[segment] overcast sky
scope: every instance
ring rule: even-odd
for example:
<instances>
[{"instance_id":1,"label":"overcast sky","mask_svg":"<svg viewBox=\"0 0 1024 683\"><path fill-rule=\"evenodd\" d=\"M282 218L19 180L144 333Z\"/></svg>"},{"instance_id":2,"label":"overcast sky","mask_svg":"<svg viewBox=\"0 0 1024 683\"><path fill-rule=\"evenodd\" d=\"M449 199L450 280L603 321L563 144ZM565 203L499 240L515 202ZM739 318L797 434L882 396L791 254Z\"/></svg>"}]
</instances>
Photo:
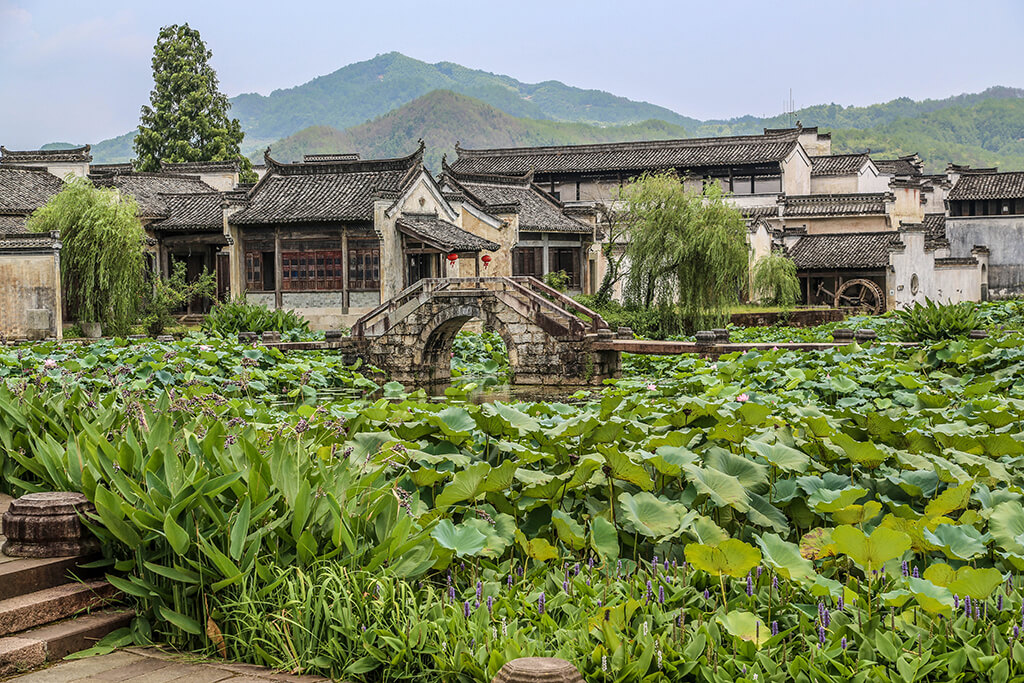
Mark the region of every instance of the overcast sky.
<instances>
[{"instance_id":1,"label":"overcast sky","mask_svg":"<svg viewBox=\"0 0 1024 683\"><path fill-rule=\"evenodd\" d=\"M239 3L217 0L160 2L0 0L0 142L12 149L35 148L49 141L94 142L132 130L151 89L151 50L161 25L187 22L199 30L211 49L223 91L230 96L245 92L270 93L393 50L427 62L450 61L532 82L551 80L647 101L702 119L780 113L791 88L797 107L821 103L864 105L904 96L920 99L979 91L991 85L1024 86L1024 62L1020 54L1024 25L1024 3L1019 0L897 0L850 2L803 2L730 0L682 2L544 0L413 2L288 1Z\"/></svg>"}]
</instances>

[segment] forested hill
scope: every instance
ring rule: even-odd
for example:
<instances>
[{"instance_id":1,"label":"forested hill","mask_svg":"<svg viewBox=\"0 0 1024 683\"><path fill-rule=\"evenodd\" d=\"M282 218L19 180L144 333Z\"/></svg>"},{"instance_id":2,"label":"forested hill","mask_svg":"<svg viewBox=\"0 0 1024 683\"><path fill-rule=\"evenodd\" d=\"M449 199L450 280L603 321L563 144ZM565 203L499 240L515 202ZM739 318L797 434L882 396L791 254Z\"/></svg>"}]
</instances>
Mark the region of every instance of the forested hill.
<instances>
[{"instance_id":1,"label":"forested hill","mask_svg":"<svg viewBox=\"0 0 1024 683\"><path fill-rule=\"evenodd\" d=\"M575 88L556 81L528 85L510 77L473 69L446 62L430 64L393 52L350 65L293 88L274 91L268 96L245 94L232 98L232 115L239 119L249 139L263 141L276 140L313 125L323 125L344 129L381 116L435 90L448 90L478 99L512 116L529 119L592 123L598 125L617 125L657 119L678 125L691 126L700 122L662 107L613 95L604 91Z\"/></svg>"},{"instance_id":2,"label":"forested hill","mask_svg":"<svg viewBox=\"0 0 1024 683\"><path fill-rule=\"evenodd\" d=\"M432 156L437 156L456 139L473 146L625 140L640 137L713 136L758 133L764 128L788 127L796 121L834 132L835 152L871 149L874 154L920 153L931 170L942 169L947 162L995 165L1005 168L1024 168L1024 157L1019 140L1024 139L1024 89L995 86L982 92L920 102L905 98L858 108L829 104L806 107L791 114L764 118L752 116L701 121L650 103L634 101L602 91L579 89L553 80L529 85L513 78L445 62L430 64L393 52L350 65L296 87L275 91L269 95L245 94L232 98L232 115L238 117L246 134L242 153L258 156L268 144L291 155L314 148L325 151L328 139L362 144L366 150L406 150L419 137L445 144ZM130 160L133 132L95 144L92 152L97 163ZM455 118L445 121L422 107L439 91L447 91L445 113ZM383 140L370 140L371 132L386 135ZM467 124L464 131L455 129L455 120Z\"/></svg>"},{"instance_id":3,"label":"forested hill","mask_svg":"<svg viewBox=\"0 0 1024 683\"><path fill-rule=\"evenodd\" d=\"M271 145L271 156L278 161L299 161L305 153L359 152L363 158L380 158L404 156L414 150L420 137L426 142L426 165L434 171L440 171L441 154L448 153L450 159L457 141L465 147L498 147L585 143L686 137L687 131L679 126L656 120L618 126L599 127L580 123L570 123L513 117L479 100L449 91L440 90L432 92L372 121L342 131L329 126L312 126ZM262 150L251 155L254 161L262 162Z\"/></svg>"}]
</instances>

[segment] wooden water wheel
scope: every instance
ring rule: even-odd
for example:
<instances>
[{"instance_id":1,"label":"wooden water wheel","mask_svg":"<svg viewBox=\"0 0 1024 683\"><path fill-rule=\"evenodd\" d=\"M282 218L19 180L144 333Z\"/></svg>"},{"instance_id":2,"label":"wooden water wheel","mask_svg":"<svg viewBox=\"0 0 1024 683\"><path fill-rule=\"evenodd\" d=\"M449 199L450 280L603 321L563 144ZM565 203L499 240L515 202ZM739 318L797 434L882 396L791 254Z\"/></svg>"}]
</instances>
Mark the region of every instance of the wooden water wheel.
<instances>
[{"instance_id":1,"label":"wooden water wheel","mask_svg":"<svg viewBox=\"0 0 1024 683\"><path fill-rule=\"evenodd\" d=\"M857 308L867 313L878 314L884 311L885 303L883 290L873 281L861 278L857 278L844 282L838 289L835 296L834 304L835 308L847 307Z\"/></svg>"}]
</instances>

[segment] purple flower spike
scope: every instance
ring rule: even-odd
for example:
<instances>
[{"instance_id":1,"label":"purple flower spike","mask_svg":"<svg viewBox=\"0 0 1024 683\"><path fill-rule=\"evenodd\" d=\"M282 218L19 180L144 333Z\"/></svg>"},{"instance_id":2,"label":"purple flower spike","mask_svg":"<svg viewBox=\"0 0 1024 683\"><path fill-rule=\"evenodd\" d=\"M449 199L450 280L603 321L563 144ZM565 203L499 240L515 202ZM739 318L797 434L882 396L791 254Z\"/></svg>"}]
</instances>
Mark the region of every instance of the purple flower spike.
<instances>
[{"instance_id":1,"label":"purple flower spike","mask_svg":"<svg viewBox=\"0 0 1024 683\"><path fill-rule=\"evenodd\" d=\"M546 601L544 592L540 592L538 599L538 613L542 616L545 612L545 605Z\"/></svg>"},{"instance_id":2,"label":"purple flower spike","mask_svg":"<svg viewBox=\"0 0 1024 683\"><path fill-rule=\"evenodd\" d=\"M997 599L997 611L1001 612L1003 609L1003 595L1000 594Z\"/></svg>"},{"instance_id":3,"label":"purple flower spike","mask_svg":"<svg viewBox=\"0 0 1024 683\"><path fill-rule=\"evenodd\" d=\"M756 578L759 580L763 572L763 567L759 564L756 569Z\"/></svg>"},{"instance_id":4,"label":"purple flower spike","mask_svg":"<svg viewBox=\"0 0 1024 683\"><path fill-rule=\"evenodd\" d=\"M841 648L845 651L847 648L847 639L844 635L841 640Z\"/></svg>"},{"instance_id":5,"label":"purple flower spike","mask_svg":"<svg viewBox=\"0 0 1024 683\"><path fill-rule=\"evenodd\" d=\"M563 583L562 588L563 586L563 592L569 592L569 584L568 580L564 580Z\"/></svg>"},{"instance_id":6,"label":"purple flower spike","mask_svg":"<svg viewBox=\"0 0 1024 683\"><path fill-rule=\"evenodd\" d=\"M960 606L960 604L959 595L955 594L954 595L954 603L955 609L959 610Z\"/></svg>"},{"instance_id":7,"label":"purple flower spike","mask_svg":"<svg viewBox=\"0 0 1024 683\"><path fill-rule=\"evenodd\" d=\"M706 600L710 599L710 593L708 589L705 589L703 594L704 596L705 601Z\"/></svg>"},{"instance_id":8,"label":"purple flower spike","mask_svg":"<svg viewBox=\"0 0 1024 683\"><path fill-rule=\"evenodd\" d=\"M772 636L777 636L779 632L779 630L778 621L773 620L771 624L771 630Z\"/></svg>"},{"instance_id":9,"label":"purple flower spike","mask_svg":"<svg viewBox=\"0 0 1024 683\"><path fill-rule=\"evenodd\" d=\"M824 626L820 625L818 630L819 642L822 648L824 647L826 642L826 630Z\"/></svg>"},{"instance_id":10,"label":"purple flower spike","mask_svg":"<svg viewBox=\"0 0 1024 683\"><path fill-rule=\"evenodd\" d=\"M507 579L507 584L510 589L513 585L513 576L510 574Z\"/></svg>"},{"instance_id":11,"label":"purple flower spike","mask_svg":"<svg viewBox=\"0 0 1024 683\"><path fill-rule=\"evenodd\" d=\"M838 598L837 603L837 609L841 611L843 611L845 607L845 603L842 595Z\"/></svg>"},{"instance_id":12,"label":"purple flower spike","mask_svg":"<svg viewBox=\"0 0 1024 683\"><path fill-rule=\"evenodd\" d=\"M476 585L476 598L477 600L481 599L482 595L482 590L483 586L481 581L478 581Z\"/></svg>"},{"instance_id":13,"label":"purple flower spike","mask_svg":"<svg viewBox=\"0 0 1024 683\"><path fill-rule=\"evenodd\" d=\"M664 586L660 584L659 589L659 604L664 605L665 601L665 595Z\"/></svg>"},{"instance_id":14,"label":"purple flower spike","mask_svg":"<svg viewBox=\"0 0 1024 683\"><path fill-rule=\"evenodd\" d=\"M1020 627L1019 625L1015 625L1013 629L1013 636L1015 640L1019 638L1020 632Z\"/></svg>"},{"instance_id":15,"label":"purple flower spike","mask_svg":"<svg viewBox=\"0 0 1024 683\"><path fill-rule=\"evenodd\" d=\"M912 576L915 578L919 578L919 570L917 566L914 566L912 570Z\"/></svg>"},{"instance_id":16,"label":"purple flower spike","mask_svg":"<svg viewBox=\"0 0 1024 683\"><path fill-rule=\"evenodd\" d=\"M649 602L653 597L652 583L649 579L646 583L646 598Z\"/></svg>"},{"instance_id":17,"label":"purple flower spike","mask_svg":"<svg viewBox=\"0 0 1024 683\"><path fill-rule=\"evenodd\" d=\"M455 590L454 586L450 586L452 587L449 587L449 599L452 601L456 600L455 599Z\"/></svg>"},{"instance_id":18,"label":"purple flower spike","mask_svg":"<svg viewBox=\"0 0 1024 683\"><path fill-rule=\"evenodd\" d=\"M493 596L488 596L486 601L488 612L491 613L493 612Z\"/></svg>"},{"instance_id":19,"label":"purple flower spike","mask_svg":"<svg viewBox=\"0 0 1024 683\"><path fill-rule=\"evenodd\" d=\"M778 579L777 575L773 575L772 580L772 589L777 592L779 586Z\"/></svg>"},{"instance_id":20,"label":"purple flower spike","mask_svg":"<svg viewBox=\"0 0 1024 683\"><path fill-rule=\"evenodd\" d=\"M464 602L464 616L467 620L470 616L471 610L471 606L469 601L468 600Z\"/></svg>"},{"instance_id":21,"label":"purple flower spike","mask_svg":"<svg viewBox=\"0 0 1024 683\"><path fill-rule=\"evenodd\" d=\"M909 566L907 561L903 561L901 565L902 571L903 576L905 577L909 576Z\"/></svg>"},{"instance_id":22,"label":"purple flower spike","mask_svg":"<svg viewBox=\"0 0 1024 683\"><path fill-rule=\"evenodd\" d=\"M753 581L752 576L749 571L746 580L746 591L748 596L753 596Z\"/></svg>"}]
</instances>

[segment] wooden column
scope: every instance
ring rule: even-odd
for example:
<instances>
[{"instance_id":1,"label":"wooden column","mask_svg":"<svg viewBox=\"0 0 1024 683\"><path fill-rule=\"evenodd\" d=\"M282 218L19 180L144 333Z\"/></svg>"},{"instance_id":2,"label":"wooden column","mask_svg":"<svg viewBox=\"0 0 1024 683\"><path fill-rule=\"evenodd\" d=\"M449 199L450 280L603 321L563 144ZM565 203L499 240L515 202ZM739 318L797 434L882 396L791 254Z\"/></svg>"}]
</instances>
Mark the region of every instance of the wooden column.
<instances>
[{"instance_id":1,"label":"wooden column","mask_svg":"<svg viewBox=\"0 0 1024 683\"><path fill-rule=\"evenodd\" d=\"M342 228L341 242L342 260L342 279L343 307L347 310L350 305L349 288L349 264L348 241L348 233L347 228Z\"/></svg>"},{"instance_id":2,"label":"wooden column","mask_svg":"<svg viewBox=\"0 0 1024 683\"><path fill-rule=\"evenodd\" d=\"M475 273L475 277L480 277L481 273L480 272L480 253L476 252L474 257Z\"/></svg>"},{"instance_id":3,"label":"wooden column","mask_svg":"<svg viewBox=\"0 0 1024 683\"><path fill-rule=\"evenodd\" d=\"M283 263L281 249L281 242L280 229L275 227L274 244L275 289L275 309L283 309Z\"/></svg>"}]
</instances>

